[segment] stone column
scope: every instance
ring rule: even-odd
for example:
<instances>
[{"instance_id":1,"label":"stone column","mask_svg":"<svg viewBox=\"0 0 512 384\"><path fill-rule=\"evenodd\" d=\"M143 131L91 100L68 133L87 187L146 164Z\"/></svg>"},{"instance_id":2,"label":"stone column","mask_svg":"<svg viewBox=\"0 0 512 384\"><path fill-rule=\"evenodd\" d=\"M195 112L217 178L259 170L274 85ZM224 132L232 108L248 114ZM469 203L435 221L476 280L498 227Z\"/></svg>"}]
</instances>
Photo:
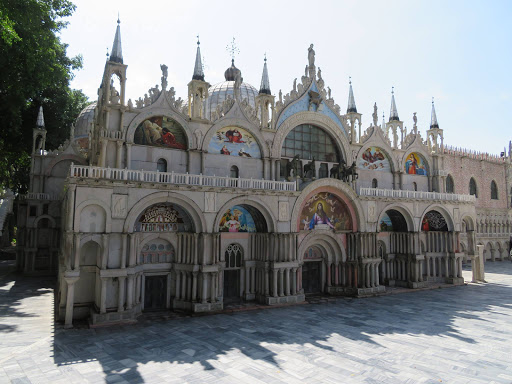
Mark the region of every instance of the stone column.
<instances>
[{"instance_id":1,"label":"stone column","mask_svg":"<svg viewBox=\"0 0 512 384\"><path fill-rule=\"evenodd\" d=\"M125 143L126 147L126 161L125 168L127 169L131 169L131 150L132 144L130 143Z\"/></svg>"},{"instance_id":2,"label":"stone column","mask_svg":"<svg viewBox=\"0 0 512 384\"><path fill-rule=\"evenodd\" d=\"M331 266L330 262L327 266L326 270L327 274L327 286L330 287L331 285Z\"/></svg>"},{"instance_id":3,"label":"stone column","mask_svg":"<svg viewBox=\"0 0 512 384\"><path fill-rule=\"evenodd\" d=\"M187 298L187 275L185 271L181 271L181 284L182 282L181 289L181 299L185 301Z\"/></svg>"},{"instance_id":4,"label":"stone column","mask_svg":"<svg viewBox=\"0 0 512 384\"><path fill-rule=\"evenodd\" d=\"M101 279L101 283L100 302L100 313L102 314L106 313L106 296L107 292L106 291L107 287L106 282L107 284L107 278L103 277Z\"/></svg>"},{"instance_id":5,"label":"stone column","mask_svg":"<svg viewBox=\"0 0 512 384\"><path fill-rule=\"evenodd\" d=\"M202 293L201 302L202 304L206 304L207 302L207 277L206 273L202 272Z\"/></svg>"},{"instance_id":6,"label":"stone column","mask_svg":"<svg viewBox=\"0 0 512 384\"><path fill-rule=\"evenodd\" d=\"M292 276L291 293L292 295L296 295L297 293L297 268L292 268Z\"/></svg>"},{"instance_id":7,"label":"stone column","mask_svg":"<svg viewBox=\"0 0 512 384\"><path fill-rule=\"evenodd\" d=\"M132 309L133 305L134 289L133 290L134 284L134 275L128 275L127 294L127 305L126 309L128 310Z\"/></svg>"},{"instance_id":8,"label":"stone column","mask_svg":"<svg viewBox=\"0 0 512 384\"><path fill-rule=\"evenodd\" d=\"M250 267L246 267L244 272L245 278L245 295L248 295L250 292Z\"/></svg>"},{"instance_id":9,"label":"stone column","mask_svg":"<svg viewBox=\"0 0 512 384\"><path fill-rule=\"evenodd\" d=\"M72 322L73 318L74 298L74 287L80 276L74 277L64 277L67 284L67 298L66 303L65 324L65 328L72 328L73 326Z\"/></svg>"},{"instance_id":10,"label":"stone column","mask_svg":"<svg viewBox=\"0 0 512 384\"><path fill-rule=\"evenodd\" d=\"M121 168L122 154L122 150L123 142L119 140L117 141L116 142L117 147L116 158L116 168L120 169Z\"/></svg>"},{"instance_id":11,"label":"stone column","mask_svg":"<svg viewBox=\"0 0 512 384\"><path fill-rule=\"evenodd\" d=\"M166 301L166 308L169 309L171 308L171 290L172 276L172 272L167 274Z\"/></svg>"},{"instance_id":12,"label":"stone column","mask_svg":"<svg viewBox=\"0 0 512 384\"><path fill-rule=\"evenodd\" d=\"M210 289L211 303L215 303L216 301L216 295L215 282L217 273L211 273Z\"/></svg>"},{"instance_id":13,"label":"stone column","mask_svg":"<svg viewBox=\"0 0 512 384\"><path fill-rule=\"evenodd\" d=\"M175 295L176 299L181 300L181 271L176 271L176 293Z\"/></svg>"},{"instance_id":14,"label":"stone column","mask_svg":"<svg viewBox=\"0 0 512 384\"><path fill-rule=\"evenodd\" d=\"M197 276L198 272L192 272L192 302L196 302L197 300Z\"/></svg>"},{"instance_id":15,"label":"stone column","mask_svg":"<svg viewBox=\"0 0 512 384\"><path fill-rule=\"evenodd\" d=\"M279 296L284 296L284 282L283 280L284 270L285 269L281 268L279 270Z\"/></svg>"},{"instance_id":16,"label":"stone column","mask_svg":"<svg viewBox=\"0 0 512 384\"><path fill-rule=\"evenodd\" d=\"M288 296L290 295L290 268L286 268L284 272L285 274L285 295Z\"/></svg>"},{"instance_id":17,"label":"stone column","mask_svg":"<svg viewBox=\"0 0 512 384\"><path fill-rule=\"evenodd\" d=\"M120 236L122 237L121 242L121 269L125 269L126 268L126 264L127 244L127 239L128 235L125 233L124 233Z\"/></svg>"},{"instance_id":18,"label":"stone column","mask_svg":"<svg viewBox=\"0 0 512 384\"><path fill-rule=\"evenodd\" d=\"M100 162L99 166L101 167L105 167L106 161L106 153L108 141L106 139L102 139L100 140L101 146L100 158Z\"/></svg>"},{"instance_id":19,"label":"stone column","mask_svg":"<svg viewBox=\"0 0 512 384\"><path fill-rule=\"evenodd\" d=\"M81 248L80 243L80 234L76 233L74 235L74 268L72 269L77 270L79 270L80 264L79 265L80 257L80 252Z\"/></svg>"},{"instance_id":20,"label":"stone column","mask_svg":"<svg viewBox=\"0 0 512 384\"><path fill-rule=\"evenodd\" d=\"M255 267L251 267L251 293L255 293Z\"/></svg>"},{"instance_id":21,"label":"stone column","mask_svg":"<svg viewBox=\"0 0 512 384\"><path fill-rule=\"evenodd\" d=\"M118 278L118 312L122 312L124 311L125 293L125 281L126 277L125 276L121 276L119 277Z\"/></svg>"},{"instance_id":22,"label":"stone column","mask_svg":"<svg viewBox=\"0 0 512 384\"><path fill-rule=\"evenodd\" d=\"M273 273L273 293L272 291L273 297L277 297L278 295L278 290L277 292L278 286L278 275L277 277L278 270L274 268L272 271Z\"/></svg>"}]
</instances>

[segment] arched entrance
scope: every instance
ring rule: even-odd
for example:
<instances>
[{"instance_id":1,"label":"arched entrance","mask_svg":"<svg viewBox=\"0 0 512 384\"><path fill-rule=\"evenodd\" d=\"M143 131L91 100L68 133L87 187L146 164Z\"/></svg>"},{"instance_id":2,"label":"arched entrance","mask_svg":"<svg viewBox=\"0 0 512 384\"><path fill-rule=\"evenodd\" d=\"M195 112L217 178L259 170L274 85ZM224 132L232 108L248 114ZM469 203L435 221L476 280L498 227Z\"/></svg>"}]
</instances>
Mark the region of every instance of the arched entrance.
<instances>
[{"instance_id":1,"label":"arched entrance","mask_svg":"<svg viewBox=\"0 0 512 384\"><path fill-rule=\"evenodd\" d=\"M238 244L234 243L227 246L225 253L225 258L224 281L223 285L224 299L224 303L227 304L241 301L241 274L243 255L243 248Z\"/></svg>"},{"instance_id":2,"label":"arched entrance","mask_svg":"<svg viewBox=\"0 0 512 384\"><path fill-rule=\"evenodd\" d=\"M324 253L320 247L316 246L310 246L304 254L304 263L302 267L302 286L306 295L311 294L320 294L323 290L323 275L322 277Z\"/></svg>"},{"instance_id":3,"label":"arched entrance","mask_svg":"<svg viewBox=\"0 0 512 384\"><path fill-rule=\"evenodd\" d=\"M265 243L269 238L264 236L268 231L267 221L259 209L252 205L240 202L231 206L224 207L220 212L216 226L217 230L220 234L221 245L219 259L223 264L218 287L222 289L222 294L224 304L238 303L242 300L255 300L258 294L263 296L265 289L262 277L265 270L265 265L258 262L257 257L261 258Z\"/></svg>"}]
</instances>

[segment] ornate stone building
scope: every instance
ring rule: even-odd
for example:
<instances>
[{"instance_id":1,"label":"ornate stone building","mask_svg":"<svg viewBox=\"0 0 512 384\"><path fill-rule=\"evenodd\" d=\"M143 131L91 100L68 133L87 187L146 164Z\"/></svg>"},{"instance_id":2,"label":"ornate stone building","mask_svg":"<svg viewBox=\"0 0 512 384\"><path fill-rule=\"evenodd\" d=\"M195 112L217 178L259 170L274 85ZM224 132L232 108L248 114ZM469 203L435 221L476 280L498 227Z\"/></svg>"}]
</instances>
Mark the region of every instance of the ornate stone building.
<instances>
[{"instance_id":1,"label":"ornate stone building","mask_svg":"<svg viewBox=\"0 0 512 384\"><path fill-rule=\"evenodd\" d=\"M313 44L308 48L308 63L299 81L295 79L290 93L272 96L266 59L259 90L244 81L233 60L221 84L211 86L204 77L199 46L186 100L179 99L167 80L167 66L161 65L161 83L137 100L125 100L127 65L123 62L119 24L111 54L106 62L97 101L86 108L77 119L69 141L53 152L45 149L46 132L41 111L35 131L30 193L19 201L18 268L27 273L55 271L58 275L58 315L70 327L74 318L89 318L92 324L134 321L142 311L160 309L204 312L221 310L226 303L252 300L269 305L302 302L308 293L359 296L378 294L388 286L421 287L431 282L462 284L462 264L480 242L486 246L486 258L492 261L509 257L509 238L511 231L512 159L510 151L498 157L445 146L433 103L431 123L424 140L414 119L413 129L408 133L398 114L393 93L389 120L380 122L375 104L372 122L363 130L362 115L358 113L351 84L346 114L336 105L316 63Z\"/></svg>"}]
</instances>

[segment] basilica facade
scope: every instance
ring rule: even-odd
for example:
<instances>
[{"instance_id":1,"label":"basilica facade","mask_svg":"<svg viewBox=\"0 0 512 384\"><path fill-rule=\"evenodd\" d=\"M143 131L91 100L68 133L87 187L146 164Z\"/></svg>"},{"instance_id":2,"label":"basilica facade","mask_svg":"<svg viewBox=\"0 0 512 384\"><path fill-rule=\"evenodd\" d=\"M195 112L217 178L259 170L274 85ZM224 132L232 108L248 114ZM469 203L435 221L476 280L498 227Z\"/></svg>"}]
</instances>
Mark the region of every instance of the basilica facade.
<instances>
[{"instance_id":1,"label":"basilica facade","mask_svg":"<svg viewBox=\"0 0 512 384\"><path fill-rule=\"evenodd\" d=\"M512 153L495 156L446 146L433 104L431 122L423 138L414 116L414 127L407 133L392 94L390 118L380 122L376 105L371 123L364 127L350 84L346 113L336 104L315 61L314 45L309 46L305 70L286 95L272 96L266 59L259 89L245 82L233 59L225 74L225 82L211 86L204 77L199 45L186 100L180 99L167 79L167 66L161 65L161 82L137 100L125 100L127 66L123 61L119 24L111 54L107 59L97 100L80 113L70 133L70 140L51 152L45 148L46 130L41 109L34 133L30 192L18 201L18 268L28 274L54 272L58 277L57 312L69 328L75 319L88 318L93 325L135 321L144 310L182 310L193 312L216 312L233 302L252 301L268 305L303 302L307 294L362 296L380 294L390 286L420 288L432 283L463 284L462 263L475 254L477 244L483 244L487 261L509 258L509 238L512 231Z\"/></svg>"}]
</instances>

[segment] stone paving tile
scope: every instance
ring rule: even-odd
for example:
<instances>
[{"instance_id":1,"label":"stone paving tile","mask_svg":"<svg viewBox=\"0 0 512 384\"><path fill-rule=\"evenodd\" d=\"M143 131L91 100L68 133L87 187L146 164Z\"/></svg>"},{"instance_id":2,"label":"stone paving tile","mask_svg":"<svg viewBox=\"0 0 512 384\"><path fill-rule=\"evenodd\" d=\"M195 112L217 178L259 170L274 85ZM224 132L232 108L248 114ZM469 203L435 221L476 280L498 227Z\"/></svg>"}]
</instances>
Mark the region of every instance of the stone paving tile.
<instances>
[{"instance_id":1,"label":"stone paving tile","mask_svg":"<svg viewBox=\"0 0 512 384\"><path fill-rule=\"evenodd\" d=\"M207 382L236 383L460 383L512 383L512 263L506 262L486 263L487 283L360 299L340 298L333 299L315 298L319 303L273 309L260 309L201 317L193 317L182 315L146 316L136 325L108 328L64 330L61 325L53 323L53 297L54 281L46 278L24 278L0 272L0 382L25 383L203 383ZM470 271L463 272L468 279Z\"/></svg>"}]
</instances>

